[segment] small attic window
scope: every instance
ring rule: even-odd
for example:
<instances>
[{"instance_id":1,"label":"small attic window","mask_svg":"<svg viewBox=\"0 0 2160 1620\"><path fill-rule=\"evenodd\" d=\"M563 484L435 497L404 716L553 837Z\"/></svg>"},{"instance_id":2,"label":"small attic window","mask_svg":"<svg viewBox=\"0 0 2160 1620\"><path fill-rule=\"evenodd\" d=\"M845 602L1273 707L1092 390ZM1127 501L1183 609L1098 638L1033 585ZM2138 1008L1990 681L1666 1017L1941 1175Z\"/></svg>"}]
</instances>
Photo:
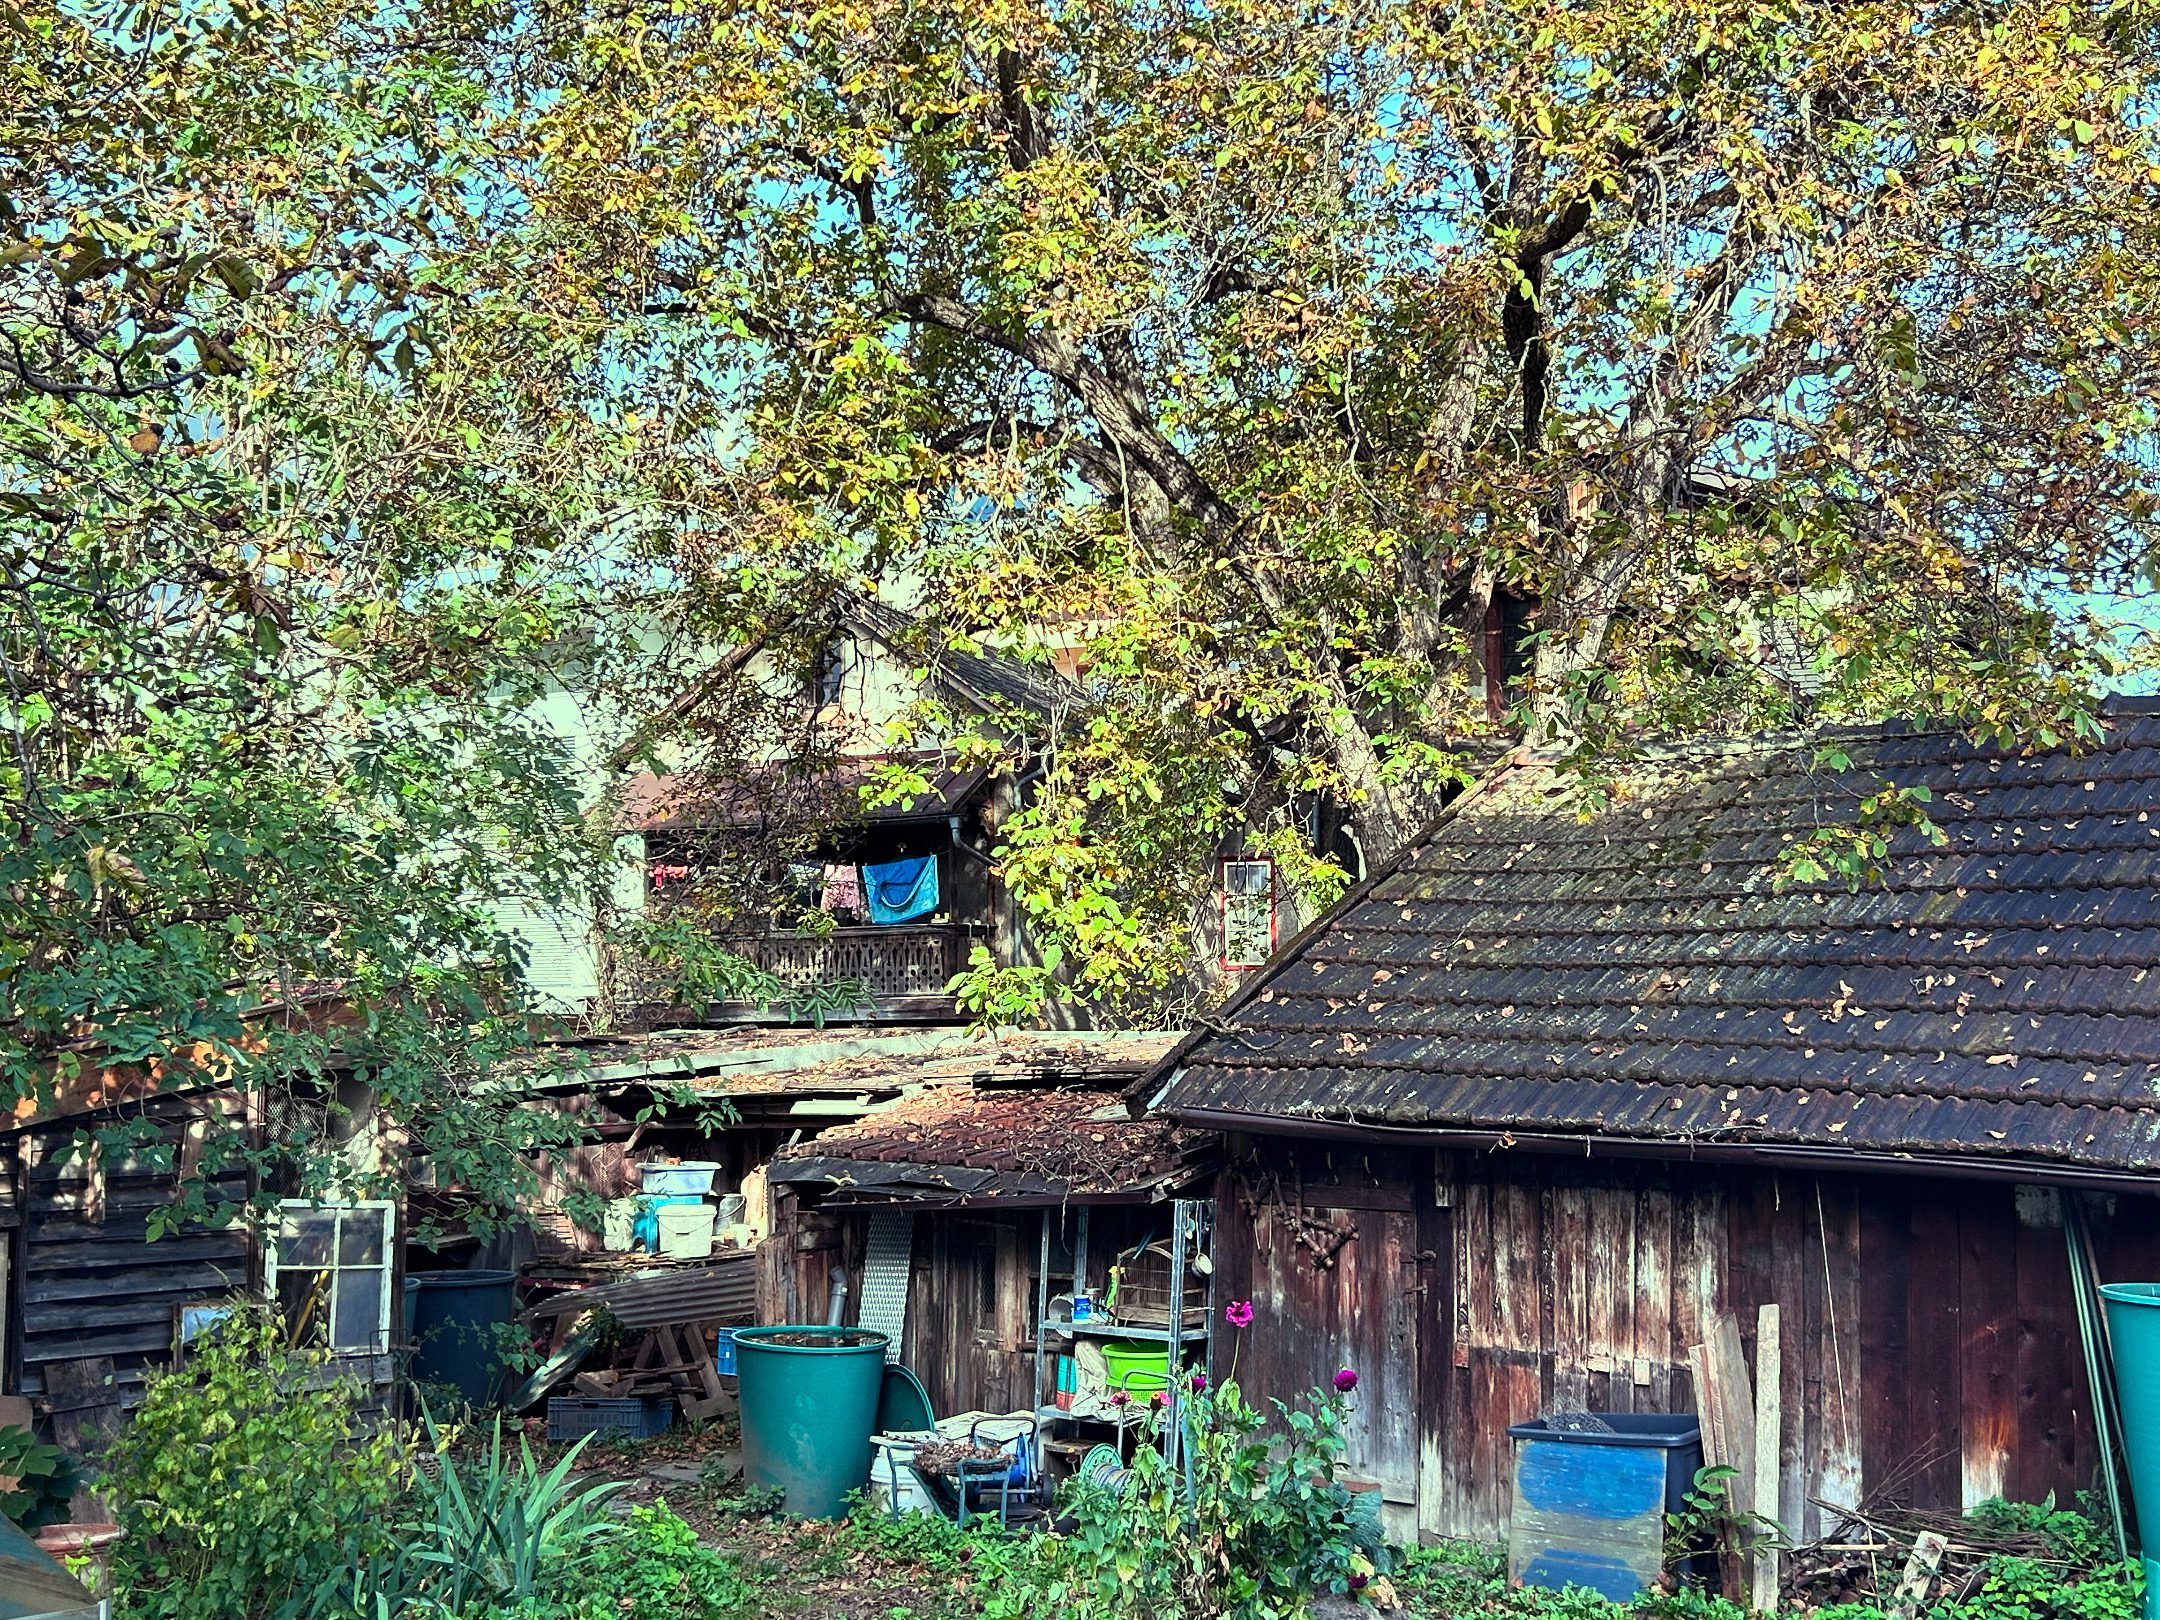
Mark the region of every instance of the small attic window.
<instances>
[{"instance_id":1,"label":"small attic window","mask_svg":"<svg viewBox=\"0 0 2160 1620\"><path fill-rule=\"evenodd\" d=\"M841 701L845 666L844 649L839 640L830 640L821 644L811 660L806 679L806 692L812 707L819 710L836 705Z\"/></svg>"},{"instance_id":2,"label":"small attic window","mask_svg":"<svg viewBox=\"0 0 2160 1620\"><path fill-rule=\"evenodd\" d=\"M1221 861L1222 968L1232 971L1260 967L1272 956L1276 940L1273 860L1266 858L1227 858Z\"/></svg>"}]
</instances>

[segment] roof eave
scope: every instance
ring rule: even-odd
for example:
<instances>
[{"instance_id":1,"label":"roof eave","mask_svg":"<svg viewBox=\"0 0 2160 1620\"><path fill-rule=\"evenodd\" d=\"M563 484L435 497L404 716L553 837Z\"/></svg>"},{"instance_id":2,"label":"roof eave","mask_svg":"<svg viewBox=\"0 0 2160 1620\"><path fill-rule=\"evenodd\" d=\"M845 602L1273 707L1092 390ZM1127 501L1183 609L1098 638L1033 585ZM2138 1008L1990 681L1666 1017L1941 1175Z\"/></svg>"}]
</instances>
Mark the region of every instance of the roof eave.
<instances>
[{"instance_id":1,"label":"roof eave","mask_svg":"<svg viewBox=\"0 0 2160 1620\"><path fill-rule=\"evenodd\" d=\"M2023 1157L1862 1149L1829 1144L1526 1131L1489 1127L1384 1123L1314 1116L1280 1116L1221 1109L1171 1106L1162 1109L1164 1116L1192 1128L1260 1135L1292 1134L1345 1140L1591 1158L1646 1159L1694 1163L1908 1175L2074 1187L2160 1196L2160 1174L2148 1167L2077 1164Z\"/></svg>"}]
</instances>

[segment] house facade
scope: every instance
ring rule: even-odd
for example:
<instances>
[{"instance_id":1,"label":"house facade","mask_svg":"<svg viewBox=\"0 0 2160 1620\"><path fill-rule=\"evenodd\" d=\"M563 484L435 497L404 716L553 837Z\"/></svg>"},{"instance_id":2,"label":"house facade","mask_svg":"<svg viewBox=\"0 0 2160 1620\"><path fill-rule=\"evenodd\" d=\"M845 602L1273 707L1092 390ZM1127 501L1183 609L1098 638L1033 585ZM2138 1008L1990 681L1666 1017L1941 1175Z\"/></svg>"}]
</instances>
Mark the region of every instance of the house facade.
<instances>
[{"instance_id":1,"label":"house facade","mask_svg":"<svg viewBox=\"0 0 2160 1620\"><path fill-rule=\"evenodd\" d=\"M1215 1185L1218 1288L1256 1306L1242 1377L1254 1394L1290 1395L1350 1364L1362 1375L1349 1464L1378 1483L1398 1531L1491 1538L1505 1531L1513 1492L1509 1425L1567 1410L1695 1412L1694 1352L1730 1312L1752 1354L1761 1305L1779 1307L1781 1425L1775 1517L1795 1536L1870 1492L1945 1508L2091 1488L2100 1465L2073 1289L2072 1249L2102 1281L2160 1277L2160 714L2149 702L2115 706L2101 745L2009 755L1943 732L1899 727L1712 746L1644 759L1595 802L1553 761L1516 754L1187 1039L1134 1092L1170 1121L1223 1133L1225 1165ZM1883 787L1928 788L1931 826L1897 829L1874 882L1806 881L1800 852L1835 848Z\"/></svg>"}]
</instances>

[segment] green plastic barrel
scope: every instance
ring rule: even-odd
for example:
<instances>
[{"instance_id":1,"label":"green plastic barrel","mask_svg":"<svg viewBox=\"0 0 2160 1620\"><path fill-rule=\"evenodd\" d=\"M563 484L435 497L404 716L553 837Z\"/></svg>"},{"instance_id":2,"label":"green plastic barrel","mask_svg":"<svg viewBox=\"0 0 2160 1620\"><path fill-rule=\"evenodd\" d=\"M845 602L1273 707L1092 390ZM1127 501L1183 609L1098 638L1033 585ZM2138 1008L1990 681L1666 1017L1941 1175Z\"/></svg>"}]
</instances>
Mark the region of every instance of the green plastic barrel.
<instances>
[{"instance_id":1,"label":"green plastic barrel","mask_svg":"<svg viewBox=\"0 0 2160 1620\"><path fill-rule=\"evenodd\" d=\"M499 1396L502 1379L500 1326L510 1322L514 1313L514 1272L498 1270L421 1271L410 1275L420 1285L414 1310L415 1353L413 1375L421 1382L452 1386L462 1401L474 1407L489 1405Z\"/></svg>"},{"instance_id":2,"label":"green plastic barrel","mask_svg":"<svg viewBox=\"0 0 2160 1620\"><path fill-rule=\"evenodd\" d=\"M842 1514L850 1494L868 1485L872 1436L883 1382L888 1335L866 1330L819 1326L784 1326L737 1331L734 1337L738 1371L744 1472L749 1484L782 1490L788 1512L805 1518L828 1519Z\"/></svg>"},{"instance_id":3,"label":"green plastic barrel","mask_svg":"<svg viewBox=\"0 0 2160 1620\"><path fill-rule=\"evenodd\" d=\"M2146 1582L2145 1614L2148 1620L2160 1620L2160 1534L2160 1452L2160 1283L2120 1283L2101 1286L2129 1468L2134 1509L2142 1540L2141 1556Z\"/></svg>"}]
</instances>

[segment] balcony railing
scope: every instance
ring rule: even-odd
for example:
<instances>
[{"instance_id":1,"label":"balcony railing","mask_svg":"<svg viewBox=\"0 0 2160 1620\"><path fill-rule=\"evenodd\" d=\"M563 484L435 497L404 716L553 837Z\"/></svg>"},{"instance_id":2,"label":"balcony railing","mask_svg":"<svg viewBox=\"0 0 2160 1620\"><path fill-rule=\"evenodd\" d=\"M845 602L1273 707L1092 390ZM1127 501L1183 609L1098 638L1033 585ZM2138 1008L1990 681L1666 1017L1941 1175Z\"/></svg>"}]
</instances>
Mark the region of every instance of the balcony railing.
<instances>
[{"instance_id":1,"label":"balcony railing","mask_svg":"<svg viewBox=\"0 0 2160 1620\"><path fill-rule=\"evenodd\" d=\"M946 985L966 966L973 943L988 936L984 926L963 923L932 923L838 928L822 937L787 934L736 935L726 939L726 948L757 964L792 991L811 992L853 981L867 987L872 1004L863 1011L918 1017L950 1017L954 1006ZM643 1023L659 1019L673 1000L668 975L633 961L618 961L623 1009ZM704 1015L758 1021L769 1013L785 1015L786 1008L763 1009L730 1001L704 1010Z\"/></svg>"},{"instance_id":2,"label":"balcony railing","mask_svg":"<svg viewBox=\"0 0 2160 1620\"><path fill-rule=\"evenodd\" d=\"M977 930L965 924L898 924L885 926L839 928L821 937L778 935L755 936L736 942L743 954L792 988L805 989L851 980L863 981L880 1001L945 996L947 983L964 968Z\"/></svg>"}]
</instances>

